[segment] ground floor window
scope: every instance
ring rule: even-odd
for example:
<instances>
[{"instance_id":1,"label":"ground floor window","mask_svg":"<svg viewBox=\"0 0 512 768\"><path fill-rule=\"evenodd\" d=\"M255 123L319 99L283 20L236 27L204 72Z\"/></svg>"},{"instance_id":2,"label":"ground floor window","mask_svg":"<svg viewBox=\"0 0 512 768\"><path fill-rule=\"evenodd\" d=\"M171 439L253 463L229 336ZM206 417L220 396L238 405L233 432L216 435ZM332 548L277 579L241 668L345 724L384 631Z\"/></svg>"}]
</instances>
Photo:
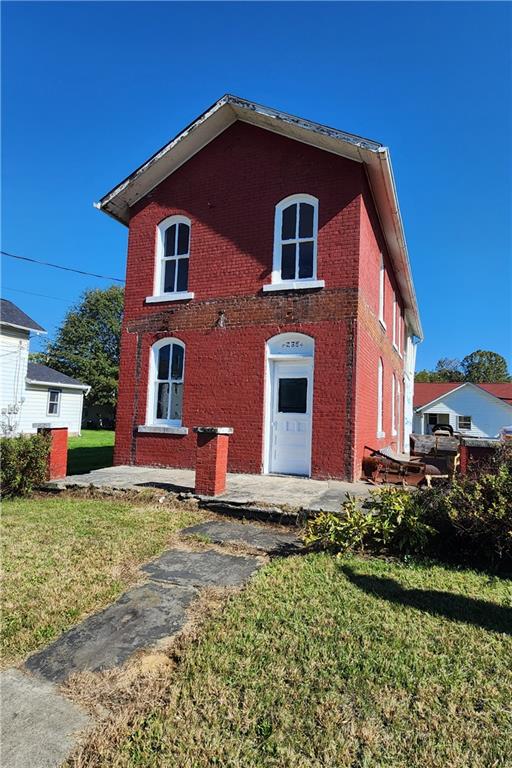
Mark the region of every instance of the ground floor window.
<instances>
[{"instance_id":1,"label":"ground floor window","mask_svg":"<svg viewBox=\"0 0 512 768\"><path fill-rule=\"evenodd\" d=\"M428 432L431 433L433 427L437 425L449 425L450 423L449 414L443 413L430 413L426 415L427 418Z\"/></svg>"},{"instance_id":2,"label":"ground floor window","mask_svg":"<svg viewBox=\"0 0 512 768\"><path fill-rule=\"evenodd\" d=\"M58 416L60 411L60 406L61 390L49 390L48 394L47 415Z\"/></svg>"},{"instance_id":3,"label":"ground floor window","mask_svg":"<svg viewBox=\"0 0 512 768\"><path fill-rule=\"evenodd\" d=\"M149 416L154 423L181 426L182 420L184 373L184 356L185 348L182 342L174 340L162 340L152 347L152 369L151 373L152 379L153 399Z\"/></svg>"},{"instance_id":4,"label":"ground floor window","mask_svg":"<svg viewBox=\"0 0 512 768\"><path fill-rule=\"evenodd\" d=\"M471 430L472 426L472 421L471 416L458 416L457 419L457 425L459 430Z\"/></svg>"}]
</instances>

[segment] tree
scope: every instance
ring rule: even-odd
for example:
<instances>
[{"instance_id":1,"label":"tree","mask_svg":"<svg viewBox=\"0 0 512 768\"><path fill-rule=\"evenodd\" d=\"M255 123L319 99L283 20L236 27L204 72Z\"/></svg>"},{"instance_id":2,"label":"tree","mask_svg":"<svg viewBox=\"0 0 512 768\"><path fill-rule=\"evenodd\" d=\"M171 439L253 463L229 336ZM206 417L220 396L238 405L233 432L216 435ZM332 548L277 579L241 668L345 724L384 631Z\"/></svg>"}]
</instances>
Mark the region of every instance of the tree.
<instances>
[{"instance_id":1,"label":"tree","mask_svg":"<svg viewBox=\"0 0 512 768\"><path fill-rule=\"evenodd\" d=\"M477 350L463 358L461 365L464 373L464 380L476 383L489 382L507 382L511 380L508 370L505 358L499 354L495 352L483 350Z\"/></svg>"},{"instance_id":2,"label":"tree","mask_svg":"<svg viewBox=\"0 0 512 768\"><path fill-rule=\"evenodd\" d=\"M500 354L490 351L478 350L463 358L463 360L444 358L438 360L435 370L431 371L424 369L417 372L415 376L415 382L459 382L468 381L476 383L495 382L509 382L511 378L508 372L506 360Z\"/></svg>"},{"instance_id":3,"label":"tree","mask_svg":"<svg viewBox=\"0 0 512 768\"><path fill-rule=\"evenodd\" d=\"M447 382L462 381L464 377L461 368L460 360L447 358L443 358L438 361L436 367L437 381L443 381Z\"/></svg>"},{"instance_id":4,"label":"tree","mask_svg":"<svg viewBox=\"0 0 512 768\"><path fill-rule=\"evenodd\" d=\"M92 289L85 291L79 303L68 312L53 342L48 343L46 351L43 355L38 354L38 361L46 364L91 386L87 401L89 405L109 406L115 409L117 398L120 340L124 293L122 288L114 286L104 289Z\"/></svg>"},{"instance_id":5,"label":"tree","mask_svg":"<svg viewBox=\"0 0 512 768\"><path fill-rule=\"evenodd\" d=\"M428 383L432 381L432 377L436 374L425 369L416 372L415 377L415 382Z\"/></svg>"}]
</instances>

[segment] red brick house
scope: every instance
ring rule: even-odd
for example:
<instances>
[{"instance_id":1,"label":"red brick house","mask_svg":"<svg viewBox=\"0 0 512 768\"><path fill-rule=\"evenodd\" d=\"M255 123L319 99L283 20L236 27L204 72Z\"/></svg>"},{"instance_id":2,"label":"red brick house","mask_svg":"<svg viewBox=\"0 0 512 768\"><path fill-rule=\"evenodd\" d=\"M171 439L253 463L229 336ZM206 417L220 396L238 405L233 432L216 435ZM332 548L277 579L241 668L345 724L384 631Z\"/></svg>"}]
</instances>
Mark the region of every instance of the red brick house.
<instances>
[{"instance_id":1,"label":"red brick house","mask_svg":"<svg viewBox=\"0 0 512 768\"><path fill-rule=\"evenodd\" d=\"M234 428L229 450L229 471L247 473L277 473L352 479L359 477L364 445L406 447L412 426L414 343L422 333L388 150L377 143L226 95L102 199L96 206L129 227L128 255L114 463L194 468L195 455L194 425L220 425Z\"/></svg>"}]
</instances>

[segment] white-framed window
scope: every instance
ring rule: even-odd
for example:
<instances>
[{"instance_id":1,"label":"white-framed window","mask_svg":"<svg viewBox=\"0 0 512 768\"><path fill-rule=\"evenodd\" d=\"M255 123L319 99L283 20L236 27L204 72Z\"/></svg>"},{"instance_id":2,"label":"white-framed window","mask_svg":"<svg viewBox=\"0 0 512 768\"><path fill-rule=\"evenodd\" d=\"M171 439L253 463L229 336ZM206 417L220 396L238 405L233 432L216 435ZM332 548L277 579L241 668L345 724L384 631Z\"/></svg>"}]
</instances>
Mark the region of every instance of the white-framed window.
<instances>
[{"instance_id":1,"label":"white-framed window","mask_svg":"<svg viewBox=\"0 0 512 768\"><path fill-rule=\"evenodd\" d=\"M380 438L385 436L383 429L383 394L384 372L383 360L379 357L378 366L377 391L377 437Z\"/></svg>"},{"instance_id":2,"label":"white-framed window","mask_svg":"<svg viewBox=\"0 0 512 768\"><path fill-rule=\"evenodd\" d=\"M450 425L450 421L449 414L445 413L429 413L425 415L427 428L426 433L428 434L432 434L432 428L437 425Z\"/></svg>"},{"instance_id":3,"label":"white-framed window","mask_svg":"<svg viewBox=\"0 0 512 768\"><path fill-rule=\"evenodd\" d=\"M462 416L458 415L457 418L457 426L459 430L472 430L472 420L471 416Z\"/></svg>"},{"instance_id":4,"label":"white-framed window","mask_svg":"<svg viewBox=\"0 0 512 768\"><path fill-rule=\"evenodd\" d=\"M156 243L156 263L154 287L154 298L174 297L179 298L192 298L193 294L188 293L188 279L191 237L191 220L181 215L175 215L167 218L158 225Z\"/></svg>"},{"instance_id":5,"label":"white-framed window","mask_svg":"<svg viewBox=\"0 0 512 768\"><path fill-rule=\"evenodd\" d=\"M381 254L380 260L379 279L379 320L385 329L386 326L384 318L385 308L385 268L383 255Z\"/></svg>"},{"instance_id":6,"label":"white-framed window","mask_svg":"<svg viewBox=\"0 0 512 768\"><path fill-rule=\"evenodd\" d=\"M401 384L399 379L397 379L397 414L396 418L397 426L398 437L397 444L398 450L400 450L402 440L401 437L402 433L401 432L401 413L402 409L401 396Z\"/></svg>"},{"instance_id":7,"label":"white-framed window","mask_svg":"<svg viewBox=\"0 0 512 768\"><path fill-rule=\"evenodd\" d=\"M50 389L48 392L47 411L47 415L57 416L60 414L60 410L61 390L55 389Z\"/></svg>"},{"instance_id":8,"label":"white-framed window","mask_svg":"<svg viewBox=\"0 0 512 768\"><path fill-rule=\"evenodd\" d=\"M318 204L318 199L308 194L297 194L288 197L278 203L275 210L273 267L272 274L272 284L264 286L263 290L277 290L285 288L317 288L324 287L324 281L317 279Z\"/></svg>"},{"instance_id":9,"label":"white-framed window","mask_svg":"<svg viewBox=\"0 0 512 768\"><path fill-rule=\"evenodd\" d=\"M392 341L393 345L397 350L399 347L399 327L397 327L398 320L397 315L397 308L398 310L397 304L396 297L394 294L393 299L392 327Z\"/></svg>"},{"instance_id":10,"label":"white-framed window","mask_svg":"<svg viewBox=\"0 0 512 768\"><path fill-rule=\"evenodd\" d=\"M180 427L182 423L185 350L185 345L179 340L169 338L160 340L152 346L150 359L148 403L146 424L151 425L163 425Z\"/></svg>"},{"instance_id":11,"label":"white-framed window","mask_svg":"<svg viewBox=\"0 0 512 768\"><path fill-rule=\"evenodd\" d=\"M392 389L391 396L391 413L392 431L392 435L396 436L397 432L396 425L396 377L394 371L392 375L391 385Z\"/></svg>"}]
</instances>

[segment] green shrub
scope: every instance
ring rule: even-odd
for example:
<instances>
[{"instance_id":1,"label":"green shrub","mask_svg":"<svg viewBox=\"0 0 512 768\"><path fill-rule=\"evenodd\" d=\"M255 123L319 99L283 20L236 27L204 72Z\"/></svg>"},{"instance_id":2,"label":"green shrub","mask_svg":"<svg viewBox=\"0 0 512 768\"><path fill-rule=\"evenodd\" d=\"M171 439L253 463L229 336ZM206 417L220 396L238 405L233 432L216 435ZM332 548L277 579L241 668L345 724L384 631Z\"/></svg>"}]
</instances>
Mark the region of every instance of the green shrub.
<instances>
[{"instance_id":1,"label":"green shrub","mask_svg":"<svg viewBox=\"0 0 512 768\"><path fill-rule=\"evenodd\" d=\"M506 464L501 464L493 474L482 474L475 478L467 477L456 480L441 503L441 507L445 510L454 532L454 538L465 558L494 565L512 565L512 469Z\"/></svg>"},{"instance_id":2,"label":"green shrub","mask_svg":"<svg viewBox=\"0 0 512 768\"><path fill-rule=\"evenodd\" d=\"M410 490L394 487L384 487L371 493L370 499L362 503L351 497L343 504L339 513L322 512L306 526L306 542L343 552L370 550L405 555L428 555L467 565L505 571L512 571L512 450L496 451L491 463L477 473L432 487Z\"/></svg>"},{"instance_id":3,"label":"green shrub","mask_svg":"<svg viewBox=\"0 0 512 768\"><path fill-rule=\"evenodd\" d=\"M32 491L34 486L44 483L47 478L48 458L50 447L50 436L42 434L22 435L15 437L1 437L0 442L1 468L1 493L3 497L28 495Z\"/></svg>"},{"instance_id":4,"label":"green shrub","mask_svg":"<svg viewBox=\"0 0 512 768\"><path fill-rule=\"evenodd\" d=\"M343 504L339 513L322 512L307 524L306 539L307 543L317 543L342 552L368 549L375 550L383 549L404 554L423 552L435 531L422 518L421 513L415 501L415 494L403 489L386 487L372 493L370 499L363 505L351 496Z\"/></svg>"}]
</instances>

